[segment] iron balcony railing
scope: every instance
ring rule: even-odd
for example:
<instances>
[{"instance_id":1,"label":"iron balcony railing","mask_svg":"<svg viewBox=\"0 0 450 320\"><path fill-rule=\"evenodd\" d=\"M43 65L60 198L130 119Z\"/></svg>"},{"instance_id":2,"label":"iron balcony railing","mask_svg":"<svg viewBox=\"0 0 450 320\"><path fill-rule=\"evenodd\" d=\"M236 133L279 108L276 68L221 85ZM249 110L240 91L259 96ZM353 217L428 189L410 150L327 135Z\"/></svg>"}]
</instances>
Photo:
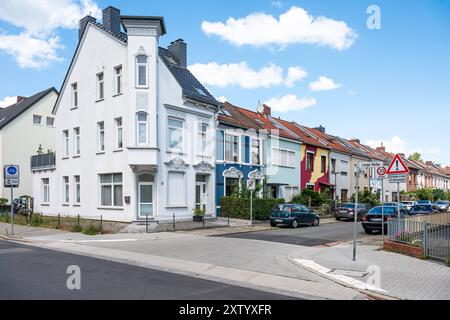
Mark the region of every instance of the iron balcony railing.
<instances>
[{"instance_id":1,"label":"iron balcony railing","mask_svg":"<svg viewBox=\"0 0 450 320\"><path fill-rule=\"evenodd\" d=\"M52 170L56 168L56 155L52 153L48 154L45 154L35 155L31 157L31 171L33 172L47 170Z\"/></svg>"},{"instance_id":2,"label":"iron balcony railing","mask_svg":"<svg viewBox=\"0 0 450 320\"><path fill-rule=\"evenodd\" d=\"M450 225L446 224L431 223L426 221L421 221L405 219L405 220L390 219L388 222L388 234L389 240L418 247L423 248L425 257L429 257L446 261L450 258Z\"/></svg>"}]
</instances>

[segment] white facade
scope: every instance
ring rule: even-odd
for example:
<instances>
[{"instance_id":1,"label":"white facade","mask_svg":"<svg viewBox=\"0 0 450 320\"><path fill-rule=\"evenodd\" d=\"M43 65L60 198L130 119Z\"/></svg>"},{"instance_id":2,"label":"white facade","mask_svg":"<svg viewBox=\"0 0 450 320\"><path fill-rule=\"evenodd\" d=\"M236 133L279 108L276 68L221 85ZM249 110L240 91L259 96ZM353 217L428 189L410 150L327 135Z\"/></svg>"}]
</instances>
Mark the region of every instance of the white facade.
<instances>
[{"instance_id":1,"label":"white facade","mask_svg":"<svg viewBox=\"0 0 450 320\"><path fill-rule=\"evenodd\" d=\"M331 151L330 154L330 169L330 183L335 185L336 191L336 196L339 200L344 202L349 201L349 199L354 192L354 191L350 189L350 178L351 172L350 168L351 160L351 156L347 154ZM347 198L344 196L347 195Z\"/></svg>"},{"instance_id":2,"label":"white facade","mask_svg":"<svg viewBox=\"0 0 450 320\"><path fill-rule=\"evenodd\" d=\"M55 130L52 112L57 96L56 90L49 90L44 96L5 126L0 131L0 198L10 199L10 189L5 189L3 181L3 166L12 164L20 166L20 187L14 190L14 197L17 198L21 196L33 196L33 176L30 170L30 157L36 154L40 146L44 152L55 149ZM38 118L41 123L36 123ZM26 103L25 100L20 103ZM15 108L14 105L9 108Z\"/></svg>"},{"instance_id":3,"label":"white facade","mask_svg":"<svg viewBox=\"0 0 450 320\"><path fill-rule=\"evenodd\" d=\"M214 137L216 107L207 104L195 103L184 97L182 88L159 55L159 36L165 32L161 20L128 17L123 22L128 34L128 41L122 41L106 32L95 24L88 24L63 87L55 111L57 119L56 138L57 161L56 170L35 173L35 210L50 215L77 216L96 218L102 216L103 220L129 222L144 220L148 214L150 220L163 222L172 220L174 213L177 220L192 219L194 209L203 209L207 215L214 215L215 210ZM45 178L50 180L50 201L46 201L44 191ZM210 143L202 149L199 145L203 138Z\"/></svg>"}]
</instances>

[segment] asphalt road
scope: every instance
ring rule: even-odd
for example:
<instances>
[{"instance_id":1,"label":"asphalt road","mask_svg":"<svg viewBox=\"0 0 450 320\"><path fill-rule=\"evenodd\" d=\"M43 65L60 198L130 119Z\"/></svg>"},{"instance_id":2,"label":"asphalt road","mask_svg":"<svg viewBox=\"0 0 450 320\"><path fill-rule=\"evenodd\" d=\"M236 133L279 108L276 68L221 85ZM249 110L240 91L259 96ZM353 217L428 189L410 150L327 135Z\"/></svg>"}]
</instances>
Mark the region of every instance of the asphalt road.
<instances>
[{"instance_id":1,"label":"asphalt road","mask_svg":"<svg viewBox=\"0 0 450 320\"><path fill-rule=\"evenodd\" d=\"M249 233L226 235L224 237L259 240L280 243L298 245L310 247L325 245L337 242L345 242L353 240L353 222L340 222L321 225L318 227L299 227L298 229L294 229L287 227L283 227L273 230ZM364 231L360 223L358 223L357 234L358 238L368 238L368 235Z\"/></svg>"},{"instance_id":2,"label":"asphalt road","mask_svg":"<svg viewBox=\"0 0 450 320\"><path fill-rule=\"evenodd\" d=\"M0 300L20 299L57 300L91 300L95 299L106 300L217 300L276 300L289 299L288 297L196 278L180 275L87 257L21 245L0 240ZM81 290L68 290L66 282L71 275L66 273L68 266L78 266L81 271Z\"/></svg>"}]
</instances>

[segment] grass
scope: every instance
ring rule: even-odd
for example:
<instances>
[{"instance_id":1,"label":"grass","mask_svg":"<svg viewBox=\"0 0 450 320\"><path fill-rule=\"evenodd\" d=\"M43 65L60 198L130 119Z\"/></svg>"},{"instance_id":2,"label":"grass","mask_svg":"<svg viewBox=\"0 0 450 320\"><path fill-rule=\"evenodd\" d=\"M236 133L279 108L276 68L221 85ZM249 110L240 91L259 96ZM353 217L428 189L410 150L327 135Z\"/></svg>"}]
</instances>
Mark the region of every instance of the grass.
<instances>
[{"instance_id":1,"label":"grass","mask_svg":"<svg viewBox=\"0 0 450 320\"><path fill-rule=\"evenodd\" d=\"M84 229L82 230L83 234L91 236L96 236L94 235L100 234L102 233L100 228L96 227L92 224L91 225Z\"/></svg>"}]
</instances>

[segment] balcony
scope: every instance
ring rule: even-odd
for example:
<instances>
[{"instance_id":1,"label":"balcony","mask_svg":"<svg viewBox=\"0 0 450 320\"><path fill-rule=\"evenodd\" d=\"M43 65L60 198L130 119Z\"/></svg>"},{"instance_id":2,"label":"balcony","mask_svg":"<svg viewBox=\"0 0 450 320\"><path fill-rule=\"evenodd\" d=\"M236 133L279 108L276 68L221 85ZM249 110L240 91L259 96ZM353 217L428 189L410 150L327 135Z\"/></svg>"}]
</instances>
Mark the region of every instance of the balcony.
<instances>
[{"instance_id":1,"label":"balcony","mask_svg":"<svg viewBox=\"0 0 450 320\"><path fill-rule=\"evenodd\" d=\"M34 172L41 171L52 170L56 169L56 155L52 153L48 154L44 154L36 155L31 157L31 171Z\"/></svg>"}]
</instances>

